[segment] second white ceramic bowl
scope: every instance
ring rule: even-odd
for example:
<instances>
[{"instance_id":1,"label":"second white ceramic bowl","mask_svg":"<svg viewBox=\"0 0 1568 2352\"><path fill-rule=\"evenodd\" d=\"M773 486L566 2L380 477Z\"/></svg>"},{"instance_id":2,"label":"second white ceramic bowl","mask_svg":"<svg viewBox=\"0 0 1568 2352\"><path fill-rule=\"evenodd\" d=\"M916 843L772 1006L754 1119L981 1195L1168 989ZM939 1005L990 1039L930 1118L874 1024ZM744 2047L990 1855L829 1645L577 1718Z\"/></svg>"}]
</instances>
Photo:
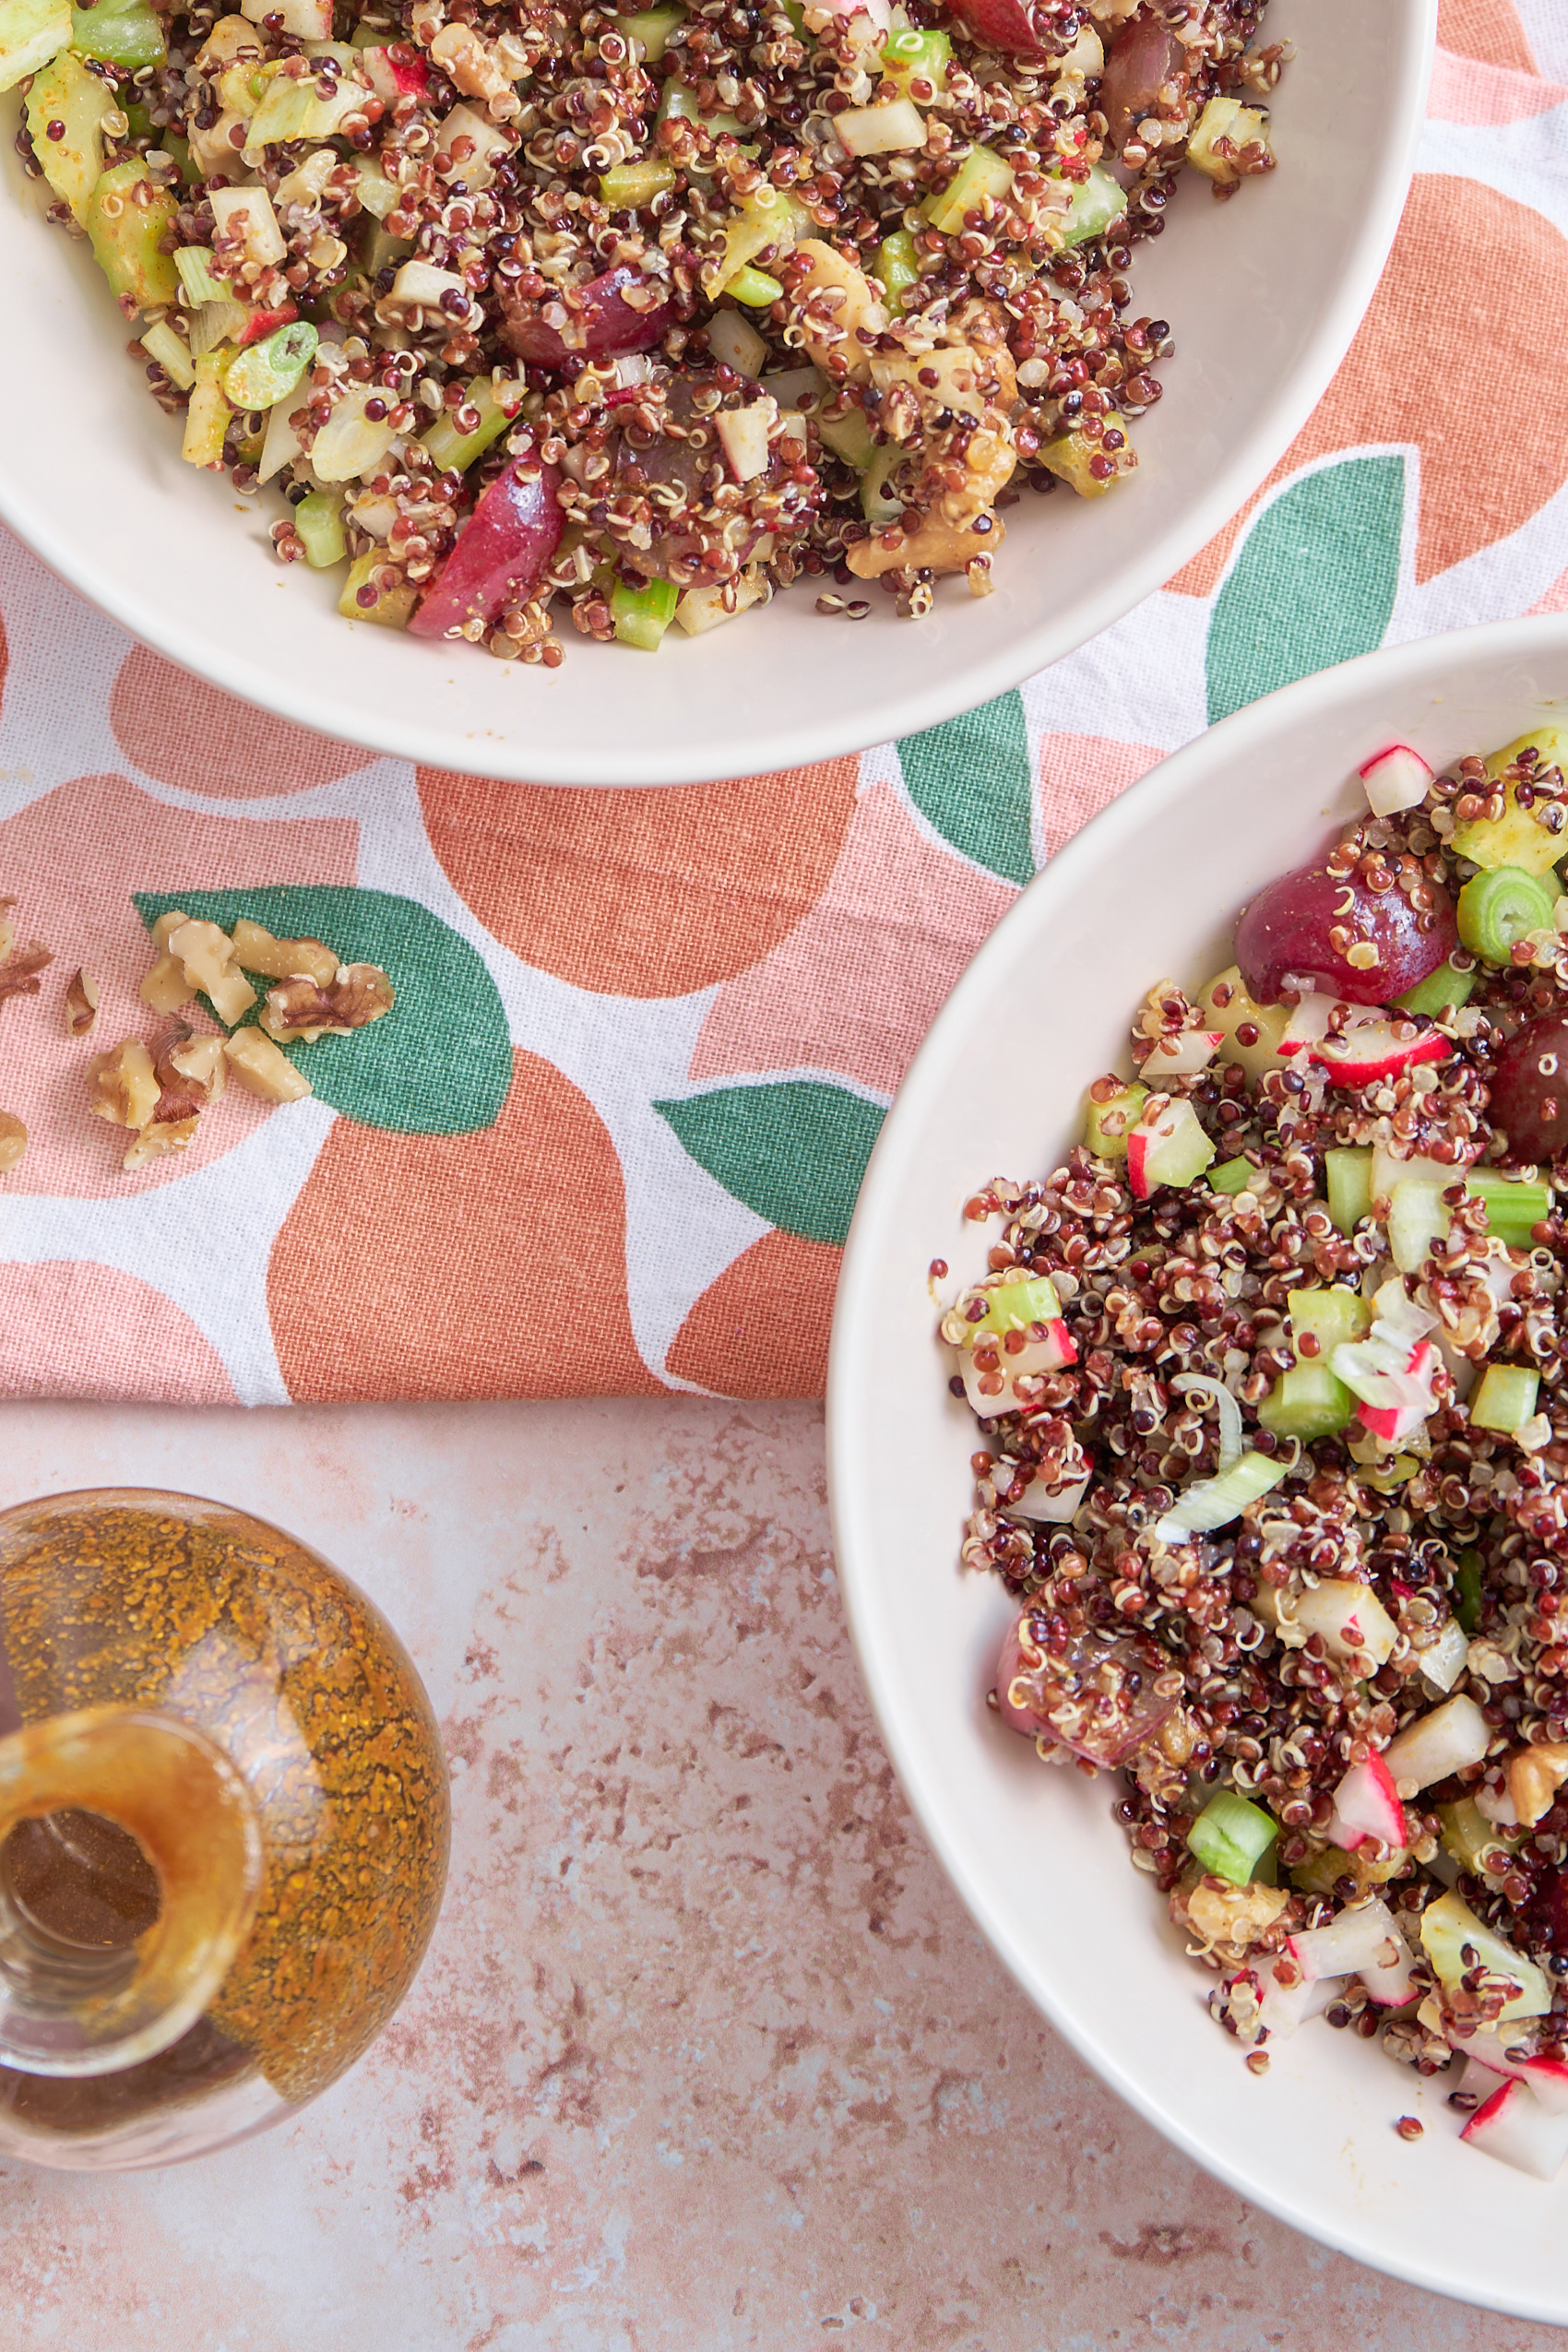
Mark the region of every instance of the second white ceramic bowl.
<instances>
[{"instance_id":1,"label":"second white ceramic bowl","mask_svg":"<svg viewBox=\"0 0 1568 2352\"><path fill-rule=\"evenodd\" d=\"M1167 579L1225 522L1264 478L1323 394L1368 303L1392 242L1413 166L1435 32L1435 0L1272 0L1265 30L1298 45L1274 109L1280 168L1220 206L1202 183L1182 187L1165 236L1135 255L1135 310L1170 320L1178 344L1162 400L1136 429L1141 470L1126 489L1090 505L1063 492L1012 509L993 596L978 603L951 583L925 624L898 623L886 598L861 626L819 618L805 587L699 641L670 640L654 659L568 637L567 660L553 673L338 619L338 578L278 565L266 540L276 500L239 501L225 482L181 464L177 432L147 398L124 350L125 330L86 247L48 228L13 148L18 101L0 100L0 281L6 289L5 368L0 368L0 517L67 581L148 644L220 686L327 733L419 761L506 778L588 784L674 783L783 768L917 731L996 695L1077 647Z\"/></svg>"},{"instance_id":2,"label":"second white ceramic bowl","mask_svg":"<svg viewBox=\"0 0 1568 2352\"><path fill-rule=\"evenodd\" d=\"M1462 2146L1442 2075L1425 2084L1354 2037L1312 2024L1277 2049L1267 2076L1255 2080L1205 2009L1208 1977L1185 1959L1149 1883L1130 1869L1111 1785L1047 1769L984 1705L1010 1604L999 1581L959 1574L956 1550L971 1496L972 1417L950 1395L927 1268L941 1256L959 1281L978 1275L995 1229L964 1224L961 1205L988 1177L1046 1172L1079 1133L1084 1087L1124 1055L1133 1010L1160 977L1195 985L1226 963L1235 912L1262 883L1313 855L1336 824L1364 804L1355 766L1391 738L1410 742L1439 769L1466 752L1491 750L1568 706L1568 618L1505 624L1382 653L1299 683L1240 713L1162 765L1103 813L1046 867L981 950L940 1015L885 1123L857 1207L838 1291L830 1368L831 1487L839 1567L861 1660L892 1758L929 1838L971 1913L1014 1976L1076 2049L1160 2130L1246 2196L1330 2245L1431 2289L1532 2318L1568 2324L1568 2177L1548 2187ZM1407 2144L1392 2127L1409 2112L1425 2120L1424 2138Z\"/></svg>"}]
</instances>

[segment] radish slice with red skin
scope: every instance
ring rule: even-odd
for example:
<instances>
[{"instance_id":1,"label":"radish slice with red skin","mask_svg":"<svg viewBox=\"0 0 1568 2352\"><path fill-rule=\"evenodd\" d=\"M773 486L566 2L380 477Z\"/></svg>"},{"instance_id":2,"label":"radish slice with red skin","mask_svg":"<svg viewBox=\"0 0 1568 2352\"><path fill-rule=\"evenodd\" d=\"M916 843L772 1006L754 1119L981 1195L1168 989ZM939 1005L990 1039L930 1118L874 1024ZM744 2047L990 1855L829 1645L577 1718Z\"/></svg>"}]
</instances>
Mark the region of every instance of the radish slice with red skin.
<instances>
[{"instance_id":1,"label":"radish slice with red skin","mask_svg":"<svg viewBox=\"0 0 1568 2352\"><path fill-rule=\"evenodd\" d=\"M1466 1694L1457 1694L1397 1733L1383 1755L1396 1788L1411 1786L1417 1793L1437 1781L1485 1759L1494 1733L1479 1705Z\"/></svg>"},{"instance_id":2,"label":"radish slice with red skin","mask_svg":"<svg viewBox=\"0 0 1568 2352\"><path fill-rule=\"evenodd\" d=\"M1351 1764L1335 1790L1328 1835L1333 1843L1349 1852L1372 1838L1390 1847L1402 1847L1408 1842L1404 1812L1392 1776L1381 1754L1373 1753L1361 1763Z\"/></svg>"},{"instance_id":3,"label":"radish slice with red skin","mask_svg":"<svg viewBox=\"0 0 1568 2352\"><path fill-rule=\"evenodd\" d=\"M1511 2053L1518 2045L1511 2042L1508 2034L1482 2029L1458 2045L1464 2055L1491 2075L1519 2079L1526 2083L1539 2104L1552 2114L1568 2117L1568 2063L1559 2057L1529 2054L1517 2058Z\"/></svg>"},{"instance_id":4,"label":"radish slice with red skin","mask_svg":"<svg viewBox=\"0 0 1568 2352\"><path fill-rule=\"evenodd\" d=\"M1376 1898L1342 1910L1326 1925L1290 1936L1287 1941L1289 1953L1309 1980L1326 1976L1359 1972L1365 1967L1383 1965L1387 1943L1398 1935L1391 1913L1382 1901Z\"/></svg>"},{"instance_id":5,"label":"radish slice with red skin","mask_svg":"<svg viewBox=\"0 0 1568 2352\"><path fill-rule=\"evenodd\" d=\"M1538 2100L1524 2080L1512 2076L1470 2117L1460 2136L1467 2143L1544 2181L1554 2180L1568 2153L1568 2114L1551 2112Z\"/></svg>"},{"instance_id":6,"label":"radish slice with red skin","mask_svg":"<svg viewBox=\"0 0 1568 2352\"><path fill-rule=\"evenodd\" d=\"M663 283L627 265L618 265L573 291L572 309L584 333L583 343L569 348L556 328L546 324L541 316L509 317L499 328L499 340L527 362L551 369L580 372L584 363L651 350L676 321L675 300L663 291ZM647 309L639 308L624 298L630 292L643 289L659 296Z\"/></svg>"},{"instance_id":7,"label":"radish slice with red skin","mask_svg":"<svg viewBox=\"0 0 1568 2352\"><path fill-rule=\"evenodd\" d=\"M1223 1040L1224 1032L1195 1029L1188 1029L1157 1040L1139 1075L1142 1082L1153 1086L1167 1076L1194 1075L1208 1065Z\"/></svg>"},{"instance_id":8,"label":"radish slice with red skin","mask_svg":"<svg viewBox=\"0 0 1568 2352\"><path fill-rule=\"evenodd\" d=\"M1372 813L1380 818L1403 812L1422 803L1434 778L1434 772L1421 755L1408 745L1397 743L1385 747L1359 769Z\"/></svg>"},{"instance_id":9,"label":"radish slice with red skin","mask_svg":"<svg viewBox=\"0 0 1568 2352\"><path fill-rule=\"evenodd\" d=\"M1363 1963L1358 1973L1373 2002L1384 2008L1403 2008L1426 1989L1426 1978L1418 1978L1416 1954L1391 1918L1389 1934L1377 1961Z\"/></svg>"},{"instance_id":10,"label":"radish slice with red skin","mask_svg":"<svg viewBox=\"0 0 1568 2352\"><path fill-rule=\"evenodd\" d=\"M1106 1644L1087 1625L1068 1630L1063 1649L1047 1654L1030 1628L1034 1610L1026 1607L1008 1627L998 1660L994 1687L1001 1720L1026 1737L1041 1738L1108 1769L1121 1765L1154 1737L1176 1705L1176 1696L1155 1692L1147 1646L1124 1634Z\"/></svg>"},{"instance_id":11,"label":"radish slice with red skin","mask_svg":"<svg viewBox=\"0 0 1568 2352\"><path fill-rule=\"evenodd\" d=\"M1355 1088L1423 1063L1443 1061L1454 1051L1451 1040L1439 1030L1431 1028L1406 1040L1396 1037L1392 1023L1369 1023L1348 1029L1341 1038L1309 1049L1309 1058L1327 1072L1334 1083Z\"/></svg>"},{"instance_id":12,"label":"radish slice with red skin","mask_svg":"<svg viewBox=\"0 0 1568 2352\"><path fill-rule=\"evenodd\" d=\"M410 622L410 635L443 638L474 619L491 625L509 599L525 598L537 583L556 551L564 526L557 493L561 476L555 468L544 465L531 442L481 493L471 517Z\"/></svg>"}]
</instances>

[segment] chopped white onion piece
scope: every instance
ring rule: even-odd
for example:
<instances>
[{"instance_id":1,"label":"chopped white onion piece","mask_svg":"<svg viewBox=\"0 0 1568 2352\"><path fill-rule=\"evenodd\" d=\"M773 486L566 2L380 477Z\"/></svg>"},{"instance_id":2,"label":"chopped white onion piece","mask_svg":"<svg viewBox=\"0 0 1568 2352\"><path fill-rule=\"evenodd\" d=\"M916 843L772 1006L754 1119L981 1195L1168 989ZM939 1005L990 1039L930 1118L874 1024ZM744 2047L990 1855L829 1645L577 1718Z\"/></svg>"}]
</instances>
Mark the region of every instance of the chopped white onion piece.
<instances>
[{"instance_id":1,"label":"chopped white onion piece","mask_svg":"<svg viewBox=\"0 0 1568 2352\"><path fill-rule=\"evenodd\" d=\"M1221 1476L1233 1467L1244 1451L1243 1422L1239 1402L1220 1380L1202 1373L1184 1373L1177 1376L1170 1385L1182 1394L1210 1394L1216 1401L1219 1424L1218 1468Z\"/></svg>"},{"instance_id":2,"label":"chopped white onion piece","mask_svg":"<svg viewBox=\"0 0 1568 2352\"><path fill-rule=\"evenodd\" d=\"M1285 1477L1288 1465L1251 1450L1222 1475L1187 1486L1158 1524L1154 1532L1162 1542L1178 1543L1194 1534L1210 1532L1238 1517L1246 1506L1277 1485Z\"/></svg>"},{"instance_id":3,"label":"chopped white onion piece","mask_svg":"<svg viewBox=\"0 0 1568 2352\"><path fill-rule=\"evenodd\" d=\"M849 109L831 118L837 137L849 154L858 157L919 150L924 148L926 134L924 119L911 100L906 98L873 106Z\"/></svg>"}]
</instances>

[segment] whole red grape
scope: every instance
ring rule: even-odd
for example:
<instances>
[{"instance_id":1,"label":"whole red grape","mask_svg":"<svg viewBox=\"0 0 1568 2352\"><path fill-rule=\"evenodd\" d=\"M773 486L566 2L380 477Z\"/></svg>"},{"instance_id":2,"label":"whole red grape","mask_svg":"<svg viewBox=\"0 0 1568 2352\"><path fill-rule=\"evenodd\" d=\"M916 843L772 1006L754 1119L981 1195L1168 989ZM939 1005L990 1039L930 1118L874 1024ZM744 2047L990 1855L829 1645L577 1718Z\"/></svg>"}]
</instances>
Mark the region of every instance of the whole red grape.
<instances>
[{"instance_id":1,"label":"whole red grape","mask_svg":"<svg viewBox=\"0 0 1568 2352\"><path fill-rule=\"evenodd\" d=\"M1437 969L1459 944L1454 904L1436 883L1423 884L1425 905L1419 908L1397 884L1376 891L1359 864L1347 877L1322 866L1299 869L1270 883L1249 902L1237 925L1234 941L1236 960L1249 993L1261 1004L1278 1002L1287 977L1301 978L1349 1003L1384 1005ZM1370 943L1376 957L1369 962L1363 951Z\"/></svg>"},{"instance_id":2,"label":"whole red grape","mask_svg":"<svg viewBox=\"0 0 1568 2352\"><path fill-rule=\"evenodd\" d=\"M1184 91L1188 77L1187 51L1155 10L1144 7L1128 18L1109 53L1098 101L1107 119L1109 142L1119 154L1140 119L1158 111L1159 89L1170 82Z\"/></svg>"},{"instance_id":3,"label":"whole red grape","mask_svg":"<svg viewBox=\"0 0 1568 2352\"><path fill-rule=\"evenodd\" d=\"M1500 1051L1490 1084L1491 1115L1494 1124L1505 1130L1514 1157L1544 1164L1568 1150L1568 1019L1548 1015L1526 1025Z\"/></svg>"}]
</instances>

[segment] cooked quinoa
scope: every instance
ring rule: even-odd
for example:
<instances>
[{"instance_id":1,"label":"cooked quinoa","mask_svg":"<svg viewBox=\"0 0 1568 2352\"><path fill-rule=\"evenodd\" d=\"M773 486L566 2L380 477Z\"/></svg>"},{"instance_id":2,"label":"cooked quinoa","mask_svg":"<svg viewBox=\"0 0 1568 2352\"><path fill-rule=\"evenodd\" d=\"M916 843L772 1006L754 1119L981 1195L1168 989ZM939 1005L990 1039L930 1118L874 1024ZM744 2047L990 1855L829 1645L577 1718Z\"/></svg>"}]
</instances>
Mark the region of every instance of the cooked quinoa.
<instances>
[{"instance_id":1,"label":"cooked quinoa","mask_svg":"<svg viewBox=\"0 0 1568 2352\"><path fill-rule=\"evenodd\" d=\"M1568 2046L1568 1337L1562 1320L1568 1052L1560 1100L1557 1024L1568 1019L1568 902L1551 868L1568 814L1561 740L1550 731L1431 780L1416 805L1351 825L1328 858L1258 895L1236 932L1239 959L1257 961L1327 878L1339 919L1306 980L1264 1004L1235 968L1193 997L1167 980L1151 990L1132 1028L1139 1086L1110 1075L1088 1089L1090 1137L1041 1181L989 1182L966 1213L999 1224L984 1276L942 1318L982 1438L963 1563L998 1574L1020 1604L992 1700L1051 1764L1118 1770L1115 1814L1191 1949L1218 1977L1211 2006L1229 2031L1253 2049L1297 2024L1304 1978L1332 1978L1326 2016L1430 2074L1469 2048L1503 2073L1474 2073L1454 2094L1462 2114L1499 2089L1510 2064L1551 2068ZM1322 972L1366 976L1396 931L1432 1010L1337 1004ZM1325 1300L1359 1331L1419 1333L1387 1409L1359 1347L1320 1343ZM1200 1167L1135 1194L1139 1135L1189 1134ZM1395 1934L1370 1966L1328 1959L1384 1904ZM1205 1510L1205 1491L1244 1444L1241 1499ZM1219 1028L1202 1067L1156 1076L1164 1041L1195 1060ZM1457 1957L1447 1966L1434 1905L1460 1920ZM1334 1060L1360 1053L1390 1066L1348 1082ZM1202 1826L1229 1815L1242 1841L1241 1858ZM1318 1434L1303 1418L1290 1384L1319 1400ZM1470 1743L1444 1757L1441 1739L1461 1724ZM1528 1118L1557 1148L1530 1149Z\"/></svg>"},{"instance_id":2,"label":"cooked quinoa","mask_svg":"<svg viewBox=\"0 0 1568 2352\"><path fill-rule=\"evenodd\" d=\"M1264 0L700 0L620 15L528 0L281 1L165 8L160 0L6 0L45 28L29 49L0 38L0 88L20 79L28 108L17 146L63 229L89 237L127 318L154 397L183 427L186 457L288 502L271 534L278 556L341 571L344 613L554 666L562 626L651 649L673 617L695 633L809 576L828 617L863 618L862 580L908 615L925 612L944 573L988 592L1009 508L1026 489L1102 494L1134 469L1135 422L1159 398L1171 325L1137 311L1130 271L1189 160L1225 196L1274 163L1265 111L1285 52L1257 40ZM482 502L483 529L447 567Z\"/></svg>"}]
</instances>

